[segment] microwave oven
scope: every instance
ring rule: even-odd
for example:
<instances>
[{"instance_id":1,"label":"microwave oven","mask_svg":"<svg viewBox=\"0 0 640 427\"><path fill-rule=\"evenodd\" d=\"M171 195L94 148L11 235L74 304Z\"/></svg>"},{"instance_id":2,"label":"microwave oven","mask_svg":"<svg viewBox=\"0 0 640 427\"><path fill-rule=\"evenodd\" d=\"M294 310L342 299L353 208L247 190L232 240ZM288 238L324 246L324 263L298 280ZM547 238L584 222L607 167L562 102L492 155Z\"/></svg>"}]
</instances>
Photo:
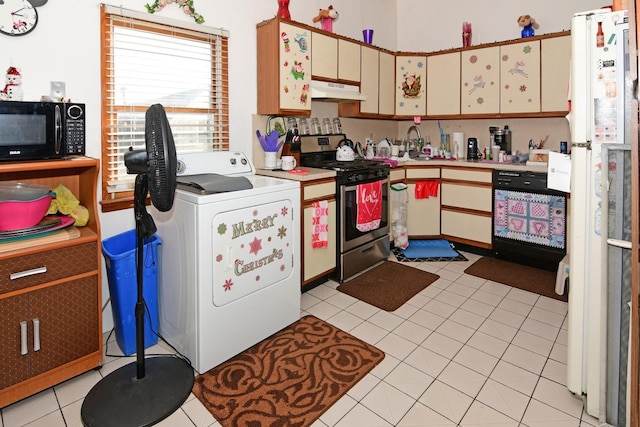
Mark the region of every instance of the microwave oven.
<instances>
[{"instance_id":1,"label":"microwave oven","mask_svg":"<svg viewBox=\"0 0 640 427\"><path fill-rule=\"evenodd\" d=\"M40 160L45 159L61 159L69 156L85 154L85 104L76 103L40 102L13 101L0 101L0 161Z\"/></svg>"}]
</instances>

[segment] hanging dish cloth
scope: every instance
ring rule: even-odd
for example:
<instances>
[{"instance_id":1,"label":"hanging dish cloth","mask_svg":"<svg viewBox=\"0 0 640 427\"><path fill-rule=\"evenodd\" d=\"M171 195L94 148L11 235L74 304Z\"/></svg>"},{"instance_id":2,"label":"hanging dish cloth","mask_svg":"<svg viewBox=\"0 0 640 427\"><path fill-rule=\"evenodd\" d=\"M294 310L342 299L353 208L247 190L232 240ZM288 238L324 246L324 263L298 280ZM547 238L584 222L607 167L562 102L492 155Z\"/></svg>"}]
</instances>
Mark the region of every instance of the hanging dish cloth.
<instances>
[{"instance_id":1,"label":"hanging dish cloth","mask_svg":"<svg viewBox=\"0 0 640 427\"><path fill-rule=\"evenodd\" d=\"M320 248L327 247L328 243L328 201L325 200L321 201L317 201L312 204L313 211L312 224L312 248Z\"/></svg>"},{"instance_id":2,"label":"hanging dish cloth","mask_svg":"<svg viewBox=\"0 0 640 427\"><path fill-rule=\"evenodd\" d=\"M380 181L370 183L357 185L357 214L356 227L359 231L364 232L379 228L382 216L382 183Z\"/></svg>"},{"instance_id":3,"label":"hanging dish cloth","mask_svg":"<svg viewBox=\"0 0 640 427\"><path fill-rule=\"evenodd\" d=\"M425 199L431 197L438 197L438 191L439 185L438 181L432 180L427 181L421 181L417 182L415 186L414 193L416 199Z\"/></svg>"}]
</instances>

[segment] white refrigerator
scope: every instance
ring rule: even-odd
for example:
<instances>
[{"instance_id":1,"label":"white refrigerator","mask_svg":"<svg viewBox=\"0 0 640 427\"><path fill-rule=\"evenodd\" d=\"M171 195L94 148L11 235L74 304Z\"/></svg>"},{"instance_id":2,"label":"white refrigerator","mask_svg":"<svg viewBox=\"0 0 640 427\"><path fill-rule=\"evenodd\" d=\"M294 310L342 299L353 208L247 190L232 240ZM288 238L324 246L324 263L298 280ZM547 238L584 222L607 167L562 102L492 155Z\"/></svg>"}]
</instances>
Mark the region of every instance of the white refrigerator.
<instances>
[{"instance_id":1,"label":"white refrigerator","mask_svg":"<svg viewBox=\"0 0 640 427\"><path fill-rule=\"evenodd\" d=\"M607 224L602 212L607 209L607 199L603 197L603 176L609 162L601 157L603 145L624 143L624 131L625 41L628 33L627 12L603 9L574 14L571 27L572 46L571 77L571 111L569 116L571 136L571 189L569 209L570 220L568 246L570 266L569 281L567 386L572 393L586 396L586 409L589 414L602 420L606 418L607 348L607 258L606 254Z\"/></svg>"}]
</instances>

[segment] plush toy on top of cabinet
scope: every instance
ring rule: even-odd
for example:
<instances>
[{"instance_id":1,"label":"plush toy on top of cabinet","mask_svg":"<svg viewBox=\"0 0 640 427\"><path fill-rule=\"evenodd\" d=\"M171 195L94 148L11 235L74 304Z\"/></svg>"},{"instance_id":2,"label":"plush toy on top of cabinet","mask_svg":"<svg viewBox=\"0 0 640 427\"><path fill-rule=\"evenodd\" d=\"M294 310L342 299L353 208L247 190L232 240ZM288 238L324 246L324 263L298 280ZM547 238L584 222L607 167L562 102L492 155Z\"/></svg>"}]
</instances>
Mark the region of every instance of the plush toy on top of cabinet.
<instances>
[{"instance_id":1,"label":"plush toy on top of cabinet","mask_svg":"<svg viewBox=\"0 0 640 427\"><path fill-rule=\"evenodd\" d=\"M538 23L529 15L523 15L518 18L517 22L522 28L521 33L521 37L525 38L526 37L530 37L535 35L535 29L538 29L539 27Z\"/></svg>"},{"instance_id":2,"label":"plush toy on top of cabinet","mask_svg":"<svg viewBox=\"0 0 640 427\"><path fill-rule=\"evenodd\" d=\"M319 14L311 20L315 23L320 21L322 29L331 32L333 31L332 24L334 20L338 19L339 15L338 11L334 9L331 4L327 9L320 9Z\"/></svg>"},{"instance_id":3,"label":"plush toy on top of cabinet","mask_svg":"<svg viewBox=\"0 0 640 427\"><path fill-rule=\"evenodd\" d=\"M21 75L17 68L12 66L8 68L6 75L6 84L4 88L0 94L0 100L8 100L21 101L23 98L23 93L21 85Z\"/></svg>"}]
</instances>

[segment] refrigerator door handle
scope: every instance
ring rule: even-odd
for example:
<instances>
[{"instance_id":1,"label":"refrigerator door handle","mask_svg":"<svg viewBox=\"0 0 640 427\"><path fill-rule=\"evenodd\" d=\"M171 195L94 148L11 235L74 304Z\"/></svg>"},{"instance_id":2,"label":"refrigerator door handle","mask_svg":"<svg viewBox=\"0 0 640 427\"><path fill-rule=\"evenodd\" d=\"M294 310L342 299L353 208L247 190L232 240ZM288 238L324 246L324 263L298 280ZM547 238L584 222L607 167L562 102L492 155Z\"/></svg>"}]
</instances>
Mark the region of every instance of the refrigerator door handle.
<instances>
[{"instance_id":1,"label":"refrigerator door handle","mask_svg":"<svg viewBox=\"0 0 640 427\"><path fill-rule=\"evenodd\" d=\"M618 239L608 238L607 240L607 244L613 246L618 247L624 249L630 249L632 248L631 244L632 245L630 241L622 240Z\"/></svg>"},{"instance_id":2,"label":"refrigerator door handle","mask_svg":"<svg viewBox=\"0 0 640 427\"><path fill-rule=\"evenodd\" d=\"M577 148L585 148L589 150L591 150L591 141L586 141L588 142L580 143L575 142L571 144L572 147Z\"/></svg>"}]
</instances>

